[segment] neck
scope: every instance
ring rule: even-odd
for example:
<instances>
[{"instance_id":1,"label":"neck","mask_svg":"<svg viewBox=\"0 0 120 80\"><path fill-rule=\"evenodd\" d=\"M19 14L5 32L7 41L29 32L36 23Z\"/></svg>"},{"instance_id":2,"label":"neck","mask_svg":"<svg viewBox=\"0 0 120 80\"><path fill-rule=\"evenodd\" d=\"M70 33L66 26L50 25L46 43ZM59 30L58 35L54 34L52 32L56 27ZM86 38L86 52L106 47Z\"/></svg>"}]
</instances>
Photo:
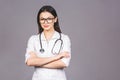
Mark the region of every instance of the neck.
<instances>
[{"instance_id":1,"label":"neck","mask_svg":"<svg viewBox=\"0 0 120 80\"><path fill-rule=\"evenodd\" d=\"M48 30L43 31L45 36L46 40L50 40L52 37L55 31L54 29L52 30L50 30L46 31Z\"/></svg>"}]
</instances>

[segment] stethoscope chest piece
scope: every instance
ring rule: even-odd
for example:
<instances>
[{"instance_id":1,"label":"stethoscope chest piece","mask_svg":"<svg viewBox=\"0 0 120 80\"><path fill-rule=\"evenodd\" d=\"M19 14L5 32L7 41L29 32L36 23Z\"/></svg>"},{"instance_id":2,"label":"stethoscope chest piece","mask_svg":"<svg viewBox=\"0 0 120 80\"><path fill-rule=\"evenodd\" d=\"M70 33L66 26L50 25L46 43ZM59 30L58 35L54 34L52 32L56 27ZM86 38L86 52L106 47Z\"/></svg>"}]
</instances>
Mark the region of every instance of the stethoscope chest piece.
<instances>
[{"instance_id":1,"label":"stethoscope chest piece","mask_svg":"<svg viewBox=\"0 0 120 80\"><path fill-rule=\"evenodd\" d=\"M42 53L44 53L45 50L41 48L40 51Z\"/></svg>"}]
</instances>

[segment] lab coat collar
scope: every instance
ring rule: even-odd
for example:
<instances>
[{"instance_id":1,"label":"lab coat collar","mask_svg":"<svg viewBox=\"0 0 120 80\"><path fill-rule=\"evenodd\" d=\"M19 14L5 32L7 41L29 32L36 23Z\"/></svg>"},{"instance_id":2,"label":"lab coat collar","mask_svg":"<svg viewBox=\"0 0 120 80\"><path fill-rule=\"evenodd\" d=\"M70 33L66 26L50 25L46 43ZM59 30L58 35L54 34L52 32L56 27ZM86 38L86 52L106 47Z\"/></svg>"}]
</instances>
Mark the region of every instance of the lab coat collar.
<instances>
[{"instance_id":1,"label":"lab coat collar","mask_svg":"<svg viewBox=\"0 0 120 80\"><path fill-rule=\"evenodd\" d=\"M57 39L60 38L59 32L55 31L51 39L49 40L53 39ZM43 31L41 34L41 40L46 40L44 33Z\"/></svg>"}]
</instances>

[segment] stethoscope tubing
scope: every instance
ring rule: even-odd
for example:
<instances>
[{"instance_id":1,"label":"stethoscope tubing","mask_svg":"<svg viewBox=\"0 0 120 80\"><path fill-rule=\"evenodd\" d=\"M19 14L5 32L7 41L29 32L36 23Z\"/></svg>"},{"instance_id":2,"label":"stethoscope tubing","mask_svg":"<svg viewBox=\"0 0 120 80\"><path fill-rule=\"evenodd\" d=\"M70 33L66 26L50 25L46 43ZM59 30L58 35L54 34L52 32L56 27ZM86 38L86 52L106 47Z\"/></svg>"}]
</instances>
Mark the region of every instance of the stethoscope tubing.
<instances>
[{"instance_id":1,"label":"stethoscope tubing","mask_svg":"<svg viewBox=\"0 0 120 80\"><path fill-rule=\"evenodd\" d=\"M53 55L55 55L59 54L63 44L63 40L61 38L61 33L58 34L60 35L59 39L56 40L53 46L51 51ZM54 53L53 50L55 46L58 41L61 41L60 48L58 52L59 53ZM43 48L41 38L41 32L39 35L40 45L41 48L40 51L42 53L46 52L45 51Z\"/></svg>"}]
</instances>

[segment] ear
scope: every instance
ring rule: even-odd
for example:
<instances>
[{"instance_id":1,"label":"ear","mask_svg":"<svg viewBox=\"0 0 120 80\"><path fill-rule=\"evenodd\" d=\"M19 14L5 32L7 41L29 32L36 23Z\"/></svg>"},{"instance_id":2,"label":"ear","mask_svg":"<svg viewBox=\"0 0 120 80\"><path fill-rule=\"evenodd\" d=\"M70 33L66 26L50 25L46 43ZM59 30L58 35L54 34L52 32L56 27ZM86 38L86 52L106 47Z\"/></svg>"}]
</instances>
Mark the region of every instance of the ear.
<instances>
[{"instance_id":1,"label":"ear","mask_svg":"<svg viewBox=\"0 0 120 80\"><path fill-rule=\"evenodd\" d=\"M56 17L54 21L56 23L58 18Z\"/></svg>"}]
</instances>

